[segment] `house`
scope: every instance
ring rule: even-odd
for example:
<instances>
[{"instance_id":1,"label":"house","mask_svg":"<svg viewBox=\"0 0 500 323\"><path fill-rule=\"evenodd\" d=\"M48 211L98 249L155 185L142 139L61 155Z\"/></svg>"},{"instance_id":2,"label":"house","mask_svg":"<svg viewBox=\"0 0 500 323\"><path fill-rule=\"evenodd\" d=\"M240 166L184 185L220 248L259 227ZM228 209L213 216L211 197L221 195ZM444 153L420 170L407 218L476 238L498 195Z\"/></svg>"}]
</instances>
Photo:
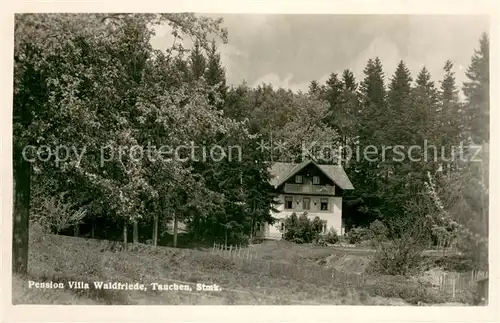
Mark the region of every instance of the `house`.
<instances>
[{"instance_id":1,"label":"house","mask_svg":"<svg viewBox=\"0 0 500 323\"><path fill-rule=\"evenodd\" d=\"M275 225L263 224L260 229L261 236L270 239L281 239L286 229L284 223L285 218L295 212L299 216L306 211L311 220L317 216L321 219L326 221L323 231L334 228L338 234L344 234L344 226L342 218L342 197L344 190L350 190L355 189L341 165L322 165L310 160L300 163L274 163L270 170L272 176L271 183L277 192L277 198L280 203L277 208L278 212L270 211L276 220Z\"/></svg>"}]
</instances>

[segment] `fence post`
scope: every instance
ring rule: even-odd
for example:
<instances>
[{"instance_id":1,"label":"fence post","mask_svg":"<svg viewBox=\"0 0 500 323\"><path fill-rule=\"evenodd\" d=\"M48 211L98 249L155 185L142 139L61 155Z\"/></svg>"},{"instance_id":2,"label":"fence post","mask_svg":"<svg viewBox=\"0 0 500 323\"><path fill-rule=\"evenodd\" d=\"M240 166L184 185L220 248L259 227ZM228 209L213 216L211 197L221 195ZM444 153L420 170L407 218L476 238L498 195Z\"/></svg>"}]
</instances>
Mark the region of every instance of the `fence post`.
<instances>
[{"instance_id":1,"label":"fence post","mask_svg":"<svg viewBox=\"0 0 500 323\"><path fill-rule=\"evenodd\" d=\"M452 298L454 301L455 297L455 291L456 285L455 287L456 282L455 279L453 279L452 284Z\"/></svg>"}]
</instances>

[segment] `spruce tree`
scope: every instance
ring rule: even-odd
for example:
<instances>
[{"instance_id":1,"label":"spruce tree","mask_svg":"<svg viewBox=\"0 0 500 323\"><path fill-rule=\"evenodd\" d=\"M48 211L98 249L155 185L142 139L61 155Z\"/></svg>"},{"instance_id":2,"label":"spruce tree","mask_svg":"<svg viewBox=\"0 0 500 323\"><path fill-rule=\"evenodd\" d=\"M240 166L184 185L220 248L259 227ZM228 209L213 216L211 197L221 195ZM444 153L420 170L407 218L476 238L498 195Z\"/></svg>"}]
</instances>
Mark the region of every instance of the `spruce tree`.
<instances>
[{"instance_id":1,"label":"spruce tree","mask_svg":"<svg viewBox=\"0 0 500 323\"><path fill-rule=\"evenodd\" d=\"M191 79L193 80L197 80L201 77L205 75L206 65L207 65L206 60L206 59L203 54L202 48L199 42L195 42L194 46L189 56L189 63Z\"/></svg>"},{"instance_id":2,"label":"spruce tree","mask_svg":"<svg viewBox=\"0 0 500 323\"><path fill-rule=\"evenodd\" d=\"M318 81L314 80L312 80L309 85L308 94L312 96L315 96L319 98L323 98L326 90L324 85L320 85Z\"/></svg>"},{"instance_id":3,"label":"spruce tree","mask_svg":"<svg viewBox=\"0 0 500 323\"><path fill-rule=\"evenodd\" d=\"M359 94L357 91L358 85L352 71L347 69L343 71L341 80L342 84L342 89L340 103L340 111L342 118L341 131L344 147L352 143L357 135L355 127L358 121L359 113L359 107L360 103L359 98ZM344 155L344 159L348 156Z\"/></svg>"},{"instance_id":4,"label":"spruce tree","mask_svg":"<svg viewBox=\"0 0 500 323\"><path fill-rule=\"evenodd\" d=\"M319 98L326 100L329 105L328 115L325 119L328 125L337 129L340 131L342 118L340 108L341 99L342 85L341 81L336 73L331 73L329 78L326 82L325 87L325 91L324 95Z\"/></svg>"},{"instance_id":5,"label":"spruce tree","mask_svg":"<svg viewBox=\"0 0 500 323\"><path fill-rule=\"evenodd\" d=\"M348 69L347 69L343 71L342 76L343 89L347 91L353 92L356 91L357 87L357 85L355 77L353 73L353 72Z\"/></svg>"},{"instance_id":6,"label":"spruce tree","mask_svg":"<svg viewBox=\"0 0 500 323\"><path fill-rule=\"evenodd\" d=\"M387 140L386 144L401 145L411 145L413 137L412 131L408 131L409 127L411 126L409 116L413 113L411 101L411 86L412 80L410 72L406 65L403 61L400 61L393 76L390 81L387 102L387 114L390 118L387 127Z\"/></svg>"},{"instance_id":7,"label":"spruce tree","mask_svg":"<svg viewBox=\"0 0 500 323\"><path fill-rule=\"evenodd\" d=\"M444 146L456 145L463 139L460 135L463 129L463 124L465 121L461 105L458 94L459 91L456 85L455 76L453 69L453 63L449 60L445 62L443 69L445 73L440 88L440 98L439 121L438 121L441 135L440 142Z\"/></svg>"},{"instance_id":8,"label":"spruce tree","mask_svg":"<svg viewBox=\"0 0 500 323\"><path fill-rule=\"evenodd\" d=\"M378 165L381 172L380 182L382 182L380 190L384 200L383 210L385 216L390 217L394 216L399 217L405 214L405 204L409 199L409 195L413 187L413 169L408 154L410 145L415 145L415 134L418 130L419 125L415 123L413 119L415 115L415 108L412 95L412 78L409 70L404 62L400 61L393 76L390 81L387 102L385 136L383 145L392 147L399 146L403 146L404 155L402 161L393 149L386 152L383 161Z\"/></svg>"},{"instance_id":9,"label":"spruce tree","mask_svg":"<svg viewBox=\"0 0 500 323\"><path fill-rule=\"evenodd\" d=\"M423 140L426 140L431 143L437 143L439 123L438 125L439 96L438 92L427 68L424 66L420 71L416 79L416 85L413 91L414 113L412 117L413 125L416 126L416 130L414 140L420 144L423 144Z\"/></svg>"},{"instance_id":10,"label":"spruce tree","mask_svg":"<svg viewBox=\"0 0 500 323\"><path fill-rule=\"evenodd\" d=\"M350 146L354 152L353 158L346 167L346 171L356 190L346 192L343 201L343 207L346 215L345 222L347 228L354 226L366 225L383 215L383 206L384 202L380 193L380 170L378 166L381 160L368 160L363 152L368 145L380 146L384 140L384 130L380 125L386 117L385 112L385 105L386 93L382 63L379 58L369 59L364 70L364 78L359 86L358 105L356 116L356 123L353 127L358 140ZM344 89L351 87L350 76L345 72L344 83Z\"/></svg>"},{"instance_id":11,"label":"spruce tree","mask_svg":"<svg viewBox=\"0 0 500 323\"><path fill-rule=\"evenodd\" d=\"M370 105L382 108L385 102L386 93L385 84L385 78L381 61L377 56L375 59L369 59L364 70L365 79L360 83L360 89L363 99L364 110Z\"/></svg>"},{"instance_id":12,"label":"spruce tree","mask_svg":"<svg viewBox=\"0 0 500 323\"><path fill-rule=\"evenodd\" d=\"M206 63L205 78L208 85L215 87L215 92L220 95L217 101L215 97L210 97L210 103L215 105L219 108L223 107L223 102L225 101L227 92L226 79L226 73L225 69L222 65L221 60L220 53L218 53L215 41L212 41L211 46L208 52L207 57Z\"/></svg>"},{"instance_id":13,"label":"spruce tree","mask_svg":"<svg viewBox=\"0 0 500 323\"><path fill-rule=\"evenodd\" d=\"M467 130L474 142L479 143L485 141L489 142L489 36L484 32L480 40L479 49L475 51L470 64L467 70L466 75L469 81L464 82L463 91L466 98L465 111L467 118Z\"/></svg>"}]
</instances>

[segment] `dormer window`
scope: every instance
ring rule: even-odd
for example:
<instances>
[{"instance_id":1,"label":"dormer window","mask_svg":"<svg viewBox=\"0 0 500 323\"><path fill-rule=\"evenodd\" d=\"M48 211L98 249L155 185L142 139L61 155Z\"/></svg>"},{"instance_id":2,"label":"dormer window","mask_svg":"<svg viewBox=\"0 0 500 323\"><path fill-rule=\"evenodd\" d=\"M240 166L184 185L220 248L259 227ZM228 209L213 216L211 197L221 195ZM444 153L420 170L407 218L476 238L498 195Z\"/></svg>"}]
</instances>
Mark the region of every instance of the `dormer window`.
<instances>
[{"instance_id":1,"label":"dormer window","mask_svg":"<svg viewBox=\"0 0 500 323\"><path fill-rule=\"evenodd\" d=\"M313 176L313 184L315 185L319 185L320 183L320 177L318 176Z\"/></svg>"},{"instance_id":2,"label":"dormer window","mask_svg":"<svg viewBox=\"0 0 500 323\"><path fill-rule=\"evenodd\" d=\"M301 184L303 183L303 179L301 175L296 175L295 178L295 183L297 184Z\"/></svg>"}]
</instances>

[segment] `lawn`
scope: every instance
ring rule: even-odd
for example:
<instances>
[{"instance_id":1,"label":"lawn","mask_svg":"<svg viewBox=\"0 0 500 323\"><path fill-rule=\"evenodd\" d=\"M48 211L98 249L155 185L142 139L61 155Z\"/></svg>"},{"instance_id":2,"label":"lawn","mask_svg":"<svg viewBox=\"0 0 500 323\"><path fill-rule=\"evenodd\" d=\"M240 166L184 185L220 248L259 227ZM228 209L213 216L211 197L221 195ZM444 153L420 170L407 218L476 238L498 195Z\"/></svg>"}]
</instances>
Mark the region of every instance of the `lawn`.
<instances>
[{"instance_id":1,"label":"lawn","mask_svg":"<svg viewBox=\"0 0 500 323\"><path fill-rule=\"evenodd\" d=\"M122 246L119 242L42 234L33 229L30 238L29 272L27 278L13 277L13 304L134 304L138 305L155 304L159 305L176 304L229 305L263 304L267 305L284 304L407 305L403 299L416 293L413 289L397 292L398 286L408 286L404 280L396 287L393 279L372 280L369 286L358 288L312 279L304 280L272 275L262 271L242 270L233 260L214 254L209 250L182 249L135 244L130 244L127 251L122 251ZM367 260L367 256L357 253L351 255L346 251L333 248L298 245L282 241L249 246L257 256L256 261L280 261L303 266L341 266L344 270L362 269ZM106 290L92 288L94 281L133 283L143 283L148 290L142 291ZM65 282L65 289L42 289L28 288L28 280ZM189 284L193 291L153 291L152 284ZM196 284L217 284L221 291L196 291ZM68 281L87 282L91 288L82 290L68 288Z\"/></svg>"}]
</instances>

